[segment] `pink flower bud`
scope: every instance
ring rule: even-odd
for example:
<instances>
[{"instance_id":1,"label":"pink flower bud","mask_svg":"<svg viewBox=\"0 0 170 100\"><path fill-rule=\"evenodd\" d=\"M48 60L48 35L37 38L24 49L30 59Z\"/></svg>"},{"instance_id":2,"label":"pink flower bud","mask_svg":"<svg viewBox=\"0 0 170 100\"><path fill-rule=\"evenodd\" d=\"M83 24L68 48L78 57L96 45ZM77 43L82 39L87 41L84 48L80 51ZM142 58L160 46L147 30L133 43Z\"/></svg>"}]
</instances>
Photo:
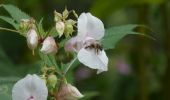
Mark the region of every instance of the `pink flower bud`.
<instances>
[{"instance_id":1,"label":"pink flower bud","mask_svg":"<svg viewBox=\"0 0 170 100\"><path fill-rule=\"evenodd\" d=\"M76 87L75 87L70 84L62 84L62 85L57 95L57 100L76 100L82 98L83 96Z\"/></svg>"},{"instance_id":2,"label":"pink flower bud","mask_svg":"<svg viewBox=\"0 0 170 100\"><path fill-rule=\"evenodd\" d=\"M40 51L44 53L44 54L55 53L56 53L58 48L55 41L53 37L50 36L46 38L43 42L43 43L42 47Z\"/></svg>"},{"instance_id":3,"label":"pink flower bud","mask_svg":"<svg viewBox=\"0 0 170 100\"><path fill-rule=\"evenodd\" d=\"M35 30L36 29L30 29L27 34L26 39L27 37L27 43L29 48L33 50L37 47L38 43L38 36Z\"/></svg>"}]
</instances>

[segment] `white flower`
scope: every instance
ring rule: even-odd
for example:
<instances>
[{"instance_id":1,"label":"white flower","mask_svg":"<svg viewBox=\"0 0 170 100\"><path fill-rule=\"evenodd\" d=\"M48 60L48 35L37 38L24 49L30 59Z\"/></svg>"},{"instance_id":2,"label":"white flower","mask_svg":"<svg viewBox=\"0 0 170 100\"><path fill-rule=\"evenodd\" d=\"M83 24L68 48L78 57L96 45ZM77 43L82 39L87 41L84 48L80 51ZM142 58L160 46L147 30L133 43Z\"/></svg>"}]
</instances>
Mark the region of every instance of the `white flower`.
<instances>
[{"instance_id":1,"label":"white flower","mask_svg":"<svg viewBox=\"0 0 170 100\"><path fill-rule=\"evenodd\" d=\"M14 86L12 90L12 99L15 100L47 100L48 92L45 82L41 78L34 74L35 75L28 75L24 78L18 81Z\"/></svg>"},{"instance_id":2,"label":"white flower","mask_svg":"<svg viewBox=\"0 0 170 100\"><path fill-rule=\"evenodd\" d=\"M99 71L96 73L101 73L101 72L109 70L108 69L107 67L108 63L108 59L105 52L101 47L98 42L100 40L103 38L104 34L105 31L104 26L101 20L93 16L89 13L83 13L79 16L78 21L78 32L77 36L74 37L69 40L65 45L65 50L68 51L74 51L78 52L78 60L85 65L93 69L97 69Z\"/></svg>"},{"instance_id":3,"label":"white flower","mask_svg":"<svg viewBox=\"0 0 170 100\"><path fill-rule=\"evenodd\" d=\"M64 22L60 21L58 22L56 22L56 29L59 34L59 38L60 37L62 36L64 32L65 26Z\"/></svg>"},{"instance_id":4,"label":"white flower","mask_svg":"<svg viewBox=\"0 0 170 100\"><path fill-rule=\"evenodd\" d=\"M35 30L36 29L30 29L27 34L26 39L27 37L27 43L29 48L33 50L37 47L38 43L38 36Z\"/></svg>"},{"instance_id":5,"label":"white flower","mask_svg":"<svg viewBox=\"0 0 170 100\"><path fill-rule=\"evenodd\" d=\"M60 89L57 95L57 100L76 100L81 98L84 97L79 91L78 89L70 84L62 84Z\"/></svg>"},{"instance_id":6,"label":"white flower","mask_svg":"<svg viewBox=\"0 0 170 100\"><path fill-rule=\"evenodd\" d=\"M56 43L53 37L50 36L46 38L43 42L43 43L42 47L40 51L44 53L44 54L55 53L56 53L58 48L57 47Z\"/></svg>"}]
</instances>

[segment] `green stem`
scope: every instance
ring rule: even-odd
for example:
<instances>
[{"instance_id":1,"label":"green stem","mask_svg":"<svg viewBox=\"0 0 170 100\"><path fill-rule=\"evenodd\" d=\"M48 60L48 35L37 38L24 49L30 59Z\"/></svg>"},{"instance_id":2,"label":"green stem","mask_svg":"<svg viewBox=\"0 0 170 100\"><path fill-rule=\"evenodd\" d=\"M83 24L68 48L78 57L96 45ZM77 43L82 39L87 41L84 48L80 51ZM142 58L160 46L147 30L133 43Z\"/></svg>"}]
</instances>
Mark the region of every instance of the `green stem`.
<instances>
[{"instance_id":1,"label":"green stem","mask_svg":"<svg viewBox=\"0 0 170 100\"><path fill-rule=\"evenodd\" d=\"M163 22L163 24L162 24L164 28L164 42L163 40L164 44L163 43L164 47L164 50L166 58L167 63L165 73L163 77L163 85L162 83L163 89L162 91L163 95L163 100L170 100L170 94L169 96L170 92L170 87L169 83L170 85L170 79L169 81L170 75L170 39L169 41L170 34L169 25L170 25L168 21L169 21L168 11L167 2L164 2L164 3L160 5L161 10L161 14L163 18L162 20Z\"/></svg>"},{"instance_id":2,"label":"green stem","mask_svg":"<svg viewBox=\"0 0 170 100\"><path fill-rule=\"evenodd\" d=\"M9 32L21 33L19 31L6 28L0 27L0 30L11 31Z\"/></svg>"},{"instance_id":3,"label":"green stem","mask_svg":"<svg viewBox=\"0 0 170 100\"><path fill-rule=\"evenodd\" d=\"M70 68L74 63L77 59L77 57L75 57L71 62L64 72L64 75L66 75L66 74Z\"/></svg>"}]
</instances>

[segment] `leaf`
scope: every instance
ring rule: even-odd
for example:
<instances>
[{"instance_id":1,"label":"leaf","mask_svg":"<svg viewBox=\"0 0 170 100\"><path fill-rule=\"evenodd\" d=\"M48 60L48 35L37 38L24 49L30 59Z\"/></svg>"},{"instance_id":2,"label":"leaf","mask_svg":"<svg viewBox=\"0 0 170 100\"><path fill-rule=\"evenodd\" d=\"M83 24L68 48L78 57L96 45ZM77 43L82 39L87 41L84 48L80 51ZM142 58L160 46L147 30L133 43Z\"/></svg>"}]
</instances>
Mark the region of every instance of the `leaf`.
<instances>
[{"instance_id":1,"label":"leaf","mask_svg":"<svg viewBox=\"0 0 170 100\"><path fill-rule=\"evenodd\" d=\"M13 83L17 82L17 81L22 78L19 77L9 76L7 77L0 77L0 84L4 84Z\"/></svg>"},{"instance_id":2,"label":"leaf","mask_svg":"<svg viewBox=\"0 0 170 100\"><path fill-rule=\"evenodd\" d=\"M54 26L49 32L50 35L54 37L57 37L59 34Z\"/></svg>"},{"instance_id":3,"label":"leaf","mask_svg":"<svg viewBox=\"0 0 170 100\"><path fill-rule=\"evenodd\" d=\"M83 92L84 97L81 99L79 100L89 100L93 98L94 97L99 95L99 92L95 91L89 91L87 92Z\"/></svg>"},{"instance_id":4,"label":"leaf","mask_svg":"<svg viewBox=\"0 0 170 100\"><path fill-rule=\"evenodd\" d=\"M11 93L12 89L14 83L10 83L8 84L0 84L0 96L1 100L12 100L12 91Z\"/></svg>"},{"instance_id":5,"label":"leaf","mask_svg":"<svg viewBox=\"0 0 170 100\"><path fill-rule=\"evenodd\" d=\"M20 20L23 19L29 19L30 17L30 16L23 12L18 8L17 7L12 5L7 5L3 4L0 6L4 7L4 8L11 16L11 17L19 23L20 23Z\"/></svg>"},{"instance_id":6,"label":"leaf","mask_svg":"<svg viewBox=\"0 0 170 100\"><path fill-rule=\"evenodd\" d=\"M0 16L0 20L1 19L10 24L16 29L18 29L18 26L13 19L5 16Z\"/></svg>"},{"instance_id":7,"label":"leaf","mask_svg":"<svg viewBox=\"0 0 170 100\"><path fill-rule=\"evenodd\" d=\"M42 38L46 36L48 34L44 31L43 26L43 18L41 18L41 19L37 25L37 29L39 34Z\"/></svg>"},{"instance_id":8,"label":"leaf","mask_svg":"<svg viewBox=\"0 0 170 100\"><path fill-rule=\"evenodd\" d=\"M121 39L127 35L132 34L139 34L144 35L143 33L135 32L134 29L141 26L137 25L129 24L131 25L126 25L115 27L110 28L106 30L105 35L102 41L101 42L103 46L103 47L105 50L114 48L117 42L121 40Z\"/></svg>"},{"instance_id":9,"label":"leaf","mask_svg":"<svg viewBox=\"0 0 170 100\"><path fill-rule=\"evenodd\" d=\"M39 54L41 59L43 60L46 65L51 66L58 66L56 62L55 57L53 54L47 54L49 55L45 54L44 54L40 52Z\"/></svg>"}]
</instances>

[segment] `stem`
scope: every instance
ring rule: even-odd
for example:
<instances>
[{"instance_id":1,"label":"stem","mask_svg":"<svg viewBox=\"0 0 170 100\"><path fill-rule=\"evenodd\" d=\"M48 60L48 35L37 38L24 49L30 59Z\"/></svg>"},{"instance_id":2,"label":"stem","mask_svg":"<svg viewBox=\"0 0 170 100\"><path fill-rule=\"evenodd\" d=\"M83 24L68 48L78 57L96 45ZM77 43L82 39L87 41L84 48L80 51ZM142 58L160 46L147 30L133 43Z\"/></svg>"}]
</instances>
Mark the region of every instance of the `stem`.
<instances>
[{"instance_id":1,"label":"stem","mask_svg":"<svg viewBox=\"0 0 170 100\"><path fill-rule=\"evenodd\" d=\"M74 63L77 59L77 57L75 57L71 62L64 72L64 75L66 75L66 74L70 68Z\"/></svg>"},{"instance_id":2,"label":"stem","mask_svg":"<svg viewBox=\"0 0 170 100\"><path fill-rule=\"evenodd\" d=\"M149 100L149 95L148 78L146 72L147 70L145 66L146 66L146 62L145 60L146 56L145 55L147 49L148 51L148 43L144 37L140 37L140 38L139 42L138 40L136 41L137 45L133 48L134 51L132 52L133 62L134 65L133 65L136 71L138 79L137 78L138 84L138 91L137 96L138 100ZM148 18L147 20L148 14L148 5L140 5L138 9L137 8L138 14L138 23L146 25L148 25ZM142 28L139 28L138 30L139 32L144 33L147 31Z\"/></svg>"},{"instance_id":3,"label":"stem","mask_svg":"<svg viewBox=\"0 0 170 100\"><path fill-rule=\"evenodd\" d=\"M166 68L165 75L164 73L163 80L163 86L162 84L163 88L162 92L163 94L163 100L170 100L170 94L169 96L170 92L170 79L169 81L170 73L170 39L169 41L170 33L169 26L170 24L167 22L169 22L168 11L167 6L167 2L164 2L164 3L160 5L161 9L161 13L163 17L164 34L164 41L162 42L164 42L163 46L164 44L164 49L166 56L167 63Z\"/></svg>"},{"instance_id":4,"label":"stem","mask_svg":"<svg viewBox=\"0 0 170 100\"><path fill-rule=\"evenodd\" d=\"M21 33L19 31L6 28L0 27L0 30L11 31L9 32Z\"/></svg>"}]
</instances>

